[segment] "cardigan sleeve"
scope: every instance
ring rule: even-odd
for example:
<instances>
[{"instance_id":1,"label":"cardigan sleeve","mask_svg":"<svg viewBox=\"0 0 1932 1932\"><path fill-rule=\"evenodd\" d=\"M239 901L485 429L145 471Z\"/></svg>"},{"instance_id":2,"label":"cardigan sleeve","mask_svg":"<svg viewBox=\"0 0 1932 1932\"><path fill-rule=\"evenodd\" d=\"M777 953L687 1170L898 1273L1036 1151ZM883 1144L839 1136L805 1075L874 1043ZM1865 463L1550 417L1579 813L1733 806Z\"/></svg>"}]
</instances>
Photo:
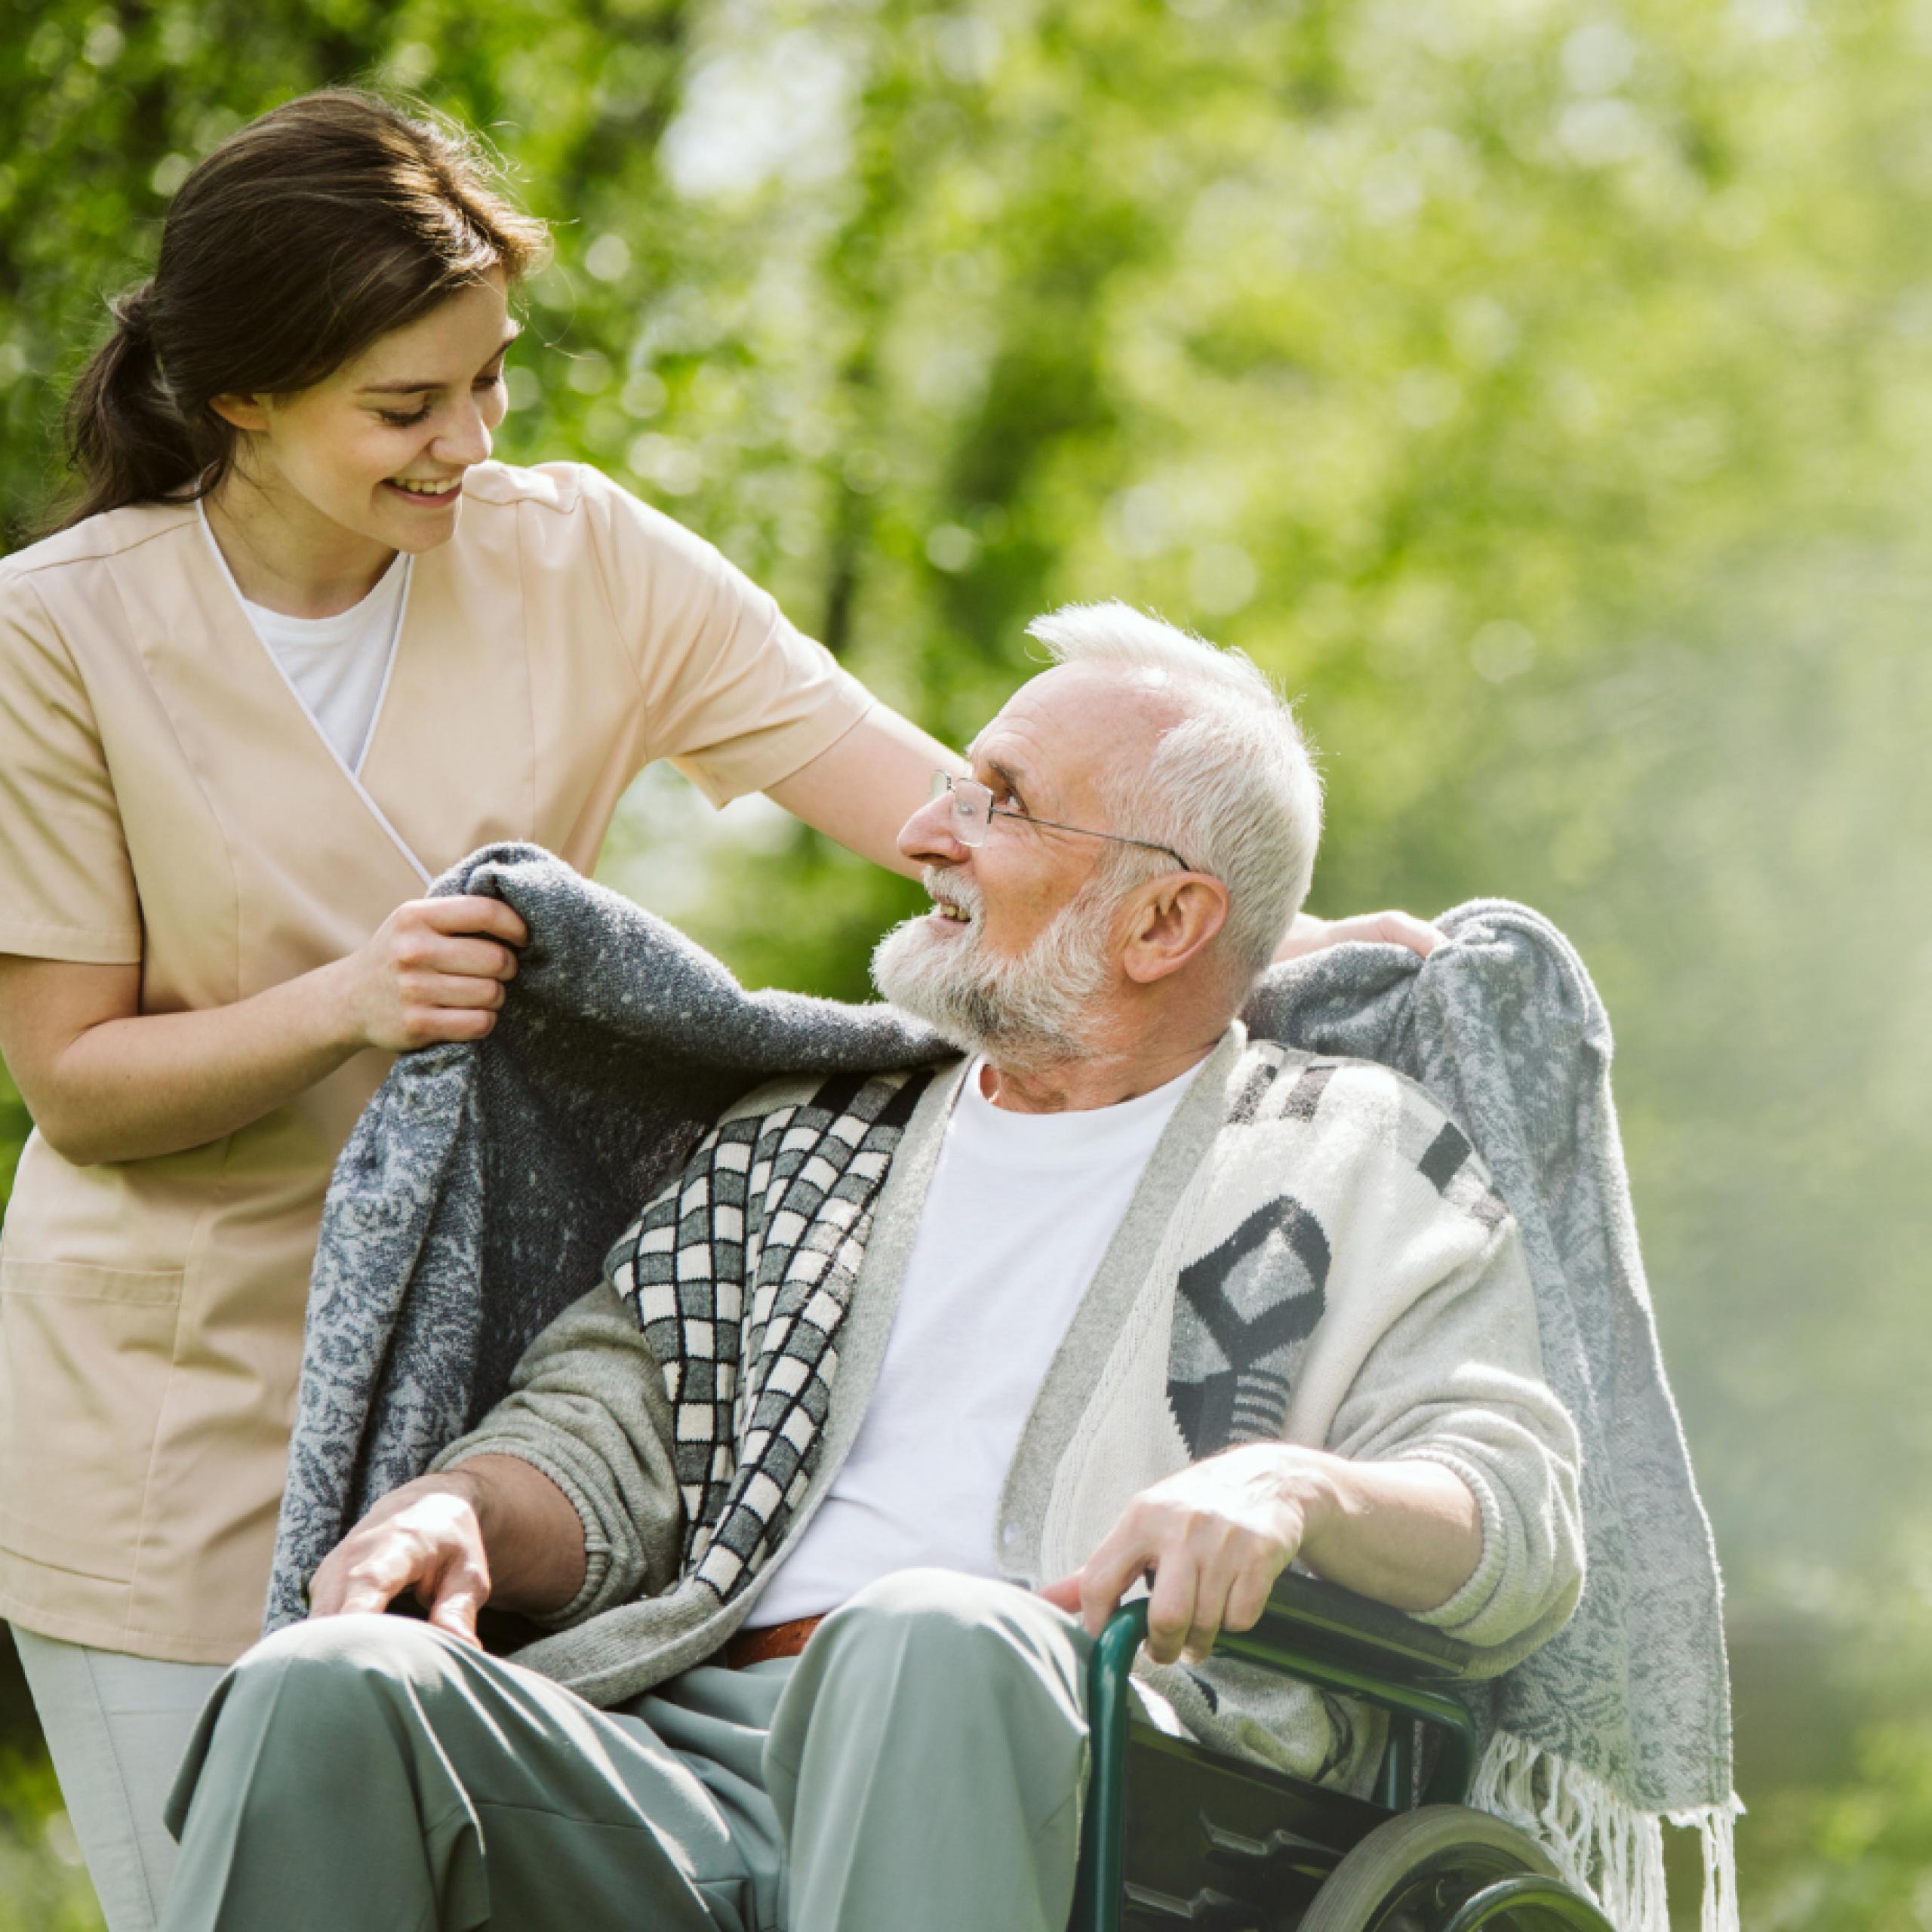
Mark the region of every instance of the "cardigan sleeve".
<instances>
[{"instance_id":1,"label":"cardigan sleeve","mask_svg":"<svg viewBox=\"0 0 1932 1932\"><path fill-rule=\"evenodd\" d=\"M1477 1254L1414 1300L1375 1344L1337 1412L1326 1447L1339 1455L1365 1460L1430 1460L1451 1469L1472 1491L1481 1515L1483 1549L1475 1571L1454 1596L1420 1617L1479 1647L1482 1675L1506 1669L1560 1629L1580 1595L1584 1557L1579 1493L1580 1445L1574 1421L1544 1380L1534 1296L1515 1223L1506 1216Z\"/></svg>"},{"instance_id":2,"label":"cardigan sleeve","mask_svg":"<svg viewBox=\"0 0 1932 1932\"><path fill-rule=\"evenodd\" d=\"M672 1418L658 1365L632 1312L605 1282L576 1303L537 1336L518 1365L509 1394L473 1431L445 1448L431 1467L439 1472L484 1454L515 1456L549 1477L574 1506L583 1527L586 1561L584 1583L571 1603L534 1620L558 1628L669 1587L677 1577L685 1518L672 1457Z\"/></svg>"}]
</instances>

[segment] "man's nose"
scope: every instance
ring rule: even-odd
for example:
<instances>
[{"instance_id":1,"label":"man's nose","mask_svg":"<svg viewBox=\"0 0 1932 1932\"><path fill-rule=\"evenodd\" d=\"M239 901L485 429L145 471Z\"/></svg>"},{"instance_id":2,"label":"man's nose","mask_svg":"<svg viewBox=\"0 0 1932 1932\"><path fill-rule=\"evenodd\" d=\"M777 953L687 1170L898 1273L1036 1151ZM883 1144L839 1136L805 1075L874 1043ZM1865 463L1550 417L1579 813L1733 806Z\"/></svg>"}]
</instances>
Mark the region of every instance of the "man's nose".
<instances>
[{"instance_id":1,"label":"man's nose","mask_svg":"<svg viewBox=\"0 0 1932 1932\"><path fill-rule=\"evenodd\" d=\"M898 835L898 850L907 860L921 864L957 864L964 862L971 850L957 835L955 806L950 791L946 791L930 799L908 819Z\"/></svg>"}]
</instances>

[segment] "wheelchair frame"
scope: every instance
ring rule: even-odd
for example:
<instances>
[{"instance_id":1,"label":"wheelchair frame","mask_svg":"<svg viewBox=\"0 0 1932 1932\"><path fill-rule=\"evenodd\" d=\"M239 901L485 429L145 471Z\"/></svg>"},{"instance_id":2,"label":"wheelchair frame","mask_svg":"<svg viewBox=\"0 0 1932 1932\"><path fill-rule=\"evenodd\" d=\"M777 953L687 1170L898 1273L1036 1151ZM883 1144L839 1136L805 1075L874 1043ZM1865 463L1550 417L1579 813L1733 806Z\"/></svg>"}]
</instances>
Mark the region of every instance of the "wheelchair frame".
<instances>
[{"instance_id":1,"label":"wheelchair frame","mask_svg":"<svg viewBox=\"0 0 1932 1932\"><path fill-rule=\"evenodd\" d=\"M1595 1906L1561 1882L1540 1849L1487 1814L1454 1810L1418 1818L1419 1807L1461 1807L1474 1775L1478 1738L1470 1713L1447 1687L1468 1675L1471 1647L1398 1612L1324 1582L1289 1572L1279 1579L1266 1612L1251 1631L1223 1633L1215 1651L1383 1709L1393 1718L1371 1805L1157 1734L1146 1737L1137 1759L1176 1758L1184 1775L1215 1780L1238 1793L1244 1815L1266 1826L1232 1829L1211 1820L1204 1808L1178 1828L1201 1834L1209 1857L1243 1863L1264 1888L1281 1867L1297 1890L1320 1886L1349 1866L1349 1925L1398 1922L1372 1903L1378 1886L1429 1878L1441 1909L1398 1921L1425 1932L1462 1932L1527 1923L1611 1932ZM1071 1932L1121 1932L1131 1906L1166 1921L1210 1927L1297 1923L1204 1890L1189 1903L1132 1886L1128 1875L1130 1672L1147 1629L1145 1600L1118 1610L1094 1646L1088 1676L1091 1768ZM1417 1796L1417 1725L1429 1725L1438 1743L1425 1789ZM1312 1903L1303 1908L1312 1926L1323 1914ZM1308 1817L1328 1828L1310 1836ZM1460 1848L1457 1820L1468 1822Z\"/></svg>"}]
</instances>

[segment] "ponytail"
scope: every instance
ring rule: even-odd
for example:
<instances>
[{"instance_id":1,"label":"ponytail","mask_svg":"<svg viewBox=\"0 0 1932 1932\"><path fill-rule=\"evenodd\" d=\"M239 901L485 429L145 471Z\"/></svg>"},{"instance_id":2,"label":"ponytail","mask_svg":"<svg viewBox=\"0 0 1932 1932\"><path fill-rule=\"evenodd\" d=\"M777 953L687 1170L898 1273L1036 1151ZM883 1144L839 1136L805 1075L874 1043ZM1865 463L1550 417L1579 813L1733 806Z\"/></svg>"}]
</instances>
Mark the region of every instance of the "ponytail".
<instances>
[{"instance_id":1,"label":"ponytail","mask_svg":"<svg viewBox=\"0 0 1932 1932\"><path fill-rule=\"evenodd\" d=\"M151 280L109 303L115 331L85 367L68 398L64 421L66 453L83 481L81 495L58 517L57 528L126 504L193 491L206 469L224 467L223 438L206 430L198 435L175 405L162 371L152 333L153 283Z\"/></svg>"},{"instance_id":2,"label":"ponytail","mask_svg":"<svg viewBox=\"0 0 1932 1932\"><path fill-rule=\"evenodd\" d=\"M288 395L318 383L375 340L495 272L513 284L543 259L546 231L498 192L489 160L459 128L402 110L369 93L328 90L291 102L239 129L191 170L169 207L154 277L110 303L115 331L84 368L66 405L66 446L81 486L54 528L140 501L204 497L227 474L242 435L211 406L222 395Z\"/></svg>"}]
</instances>

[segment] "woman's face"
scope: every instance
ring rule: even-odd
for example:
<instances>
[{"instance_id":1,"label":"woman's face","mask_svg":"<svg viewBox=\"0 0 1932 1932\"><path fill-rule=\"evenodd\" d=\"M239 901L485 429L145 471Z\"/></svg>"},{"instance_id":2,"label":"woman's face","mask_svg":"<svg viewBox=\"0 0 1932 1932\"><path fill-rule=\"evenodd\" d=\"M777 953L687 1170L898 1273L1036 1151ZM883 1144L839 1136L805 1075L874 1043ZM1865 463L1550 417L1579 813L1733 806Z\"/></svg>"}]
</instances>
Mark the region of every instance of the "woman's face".
<instances>
[{"instance_id":1,"label":"woman's face","mask_svg":"<svg viewBox=\"0 0 1932 1932\"><path fill-rule=\"evenodd\" d=\"M418 321L382 337L320 383L285 397L220 397L214 407L248 435L238 468L297 534L317 541L358 537L389 549L421 553L449 540L455 529L464 471L487 457L507 405L502 371L506 350L518 331L508 316L504 278L494 272L488 280L454 294Z\"/></svg>"}]
</instances>

